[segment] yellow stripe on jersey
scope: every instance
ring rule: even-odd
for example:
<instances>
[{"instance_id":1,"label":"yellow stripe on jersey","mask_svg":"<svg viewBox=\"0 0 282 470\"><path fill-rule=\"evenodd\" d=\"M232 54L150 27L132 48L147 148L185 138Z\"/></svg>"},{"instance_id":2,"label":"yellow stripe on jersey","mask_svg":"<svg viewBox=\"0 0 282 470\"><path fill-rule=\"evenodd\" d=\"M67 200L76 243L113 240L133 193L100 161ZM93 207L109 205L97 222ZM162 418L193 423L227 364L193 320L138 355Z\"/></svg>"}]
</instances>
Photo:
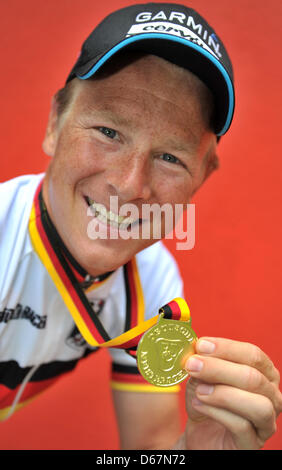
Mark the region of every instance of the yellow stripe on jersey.
<instances>
[{"instance_id":1,"label":"yellow stripe on jersey","mask_svg":"<svg viewBox=\"0 0 282 470\"><path fill-rule=\"evenodd\" d=\"M113 381L111 381L110 384L113 390L123 391L134 392L157 393L178 393L180 390L180 386L176 385L177 386L165 387L159 387L149 384L137 384Z\"/></svg>"}]
</instances>

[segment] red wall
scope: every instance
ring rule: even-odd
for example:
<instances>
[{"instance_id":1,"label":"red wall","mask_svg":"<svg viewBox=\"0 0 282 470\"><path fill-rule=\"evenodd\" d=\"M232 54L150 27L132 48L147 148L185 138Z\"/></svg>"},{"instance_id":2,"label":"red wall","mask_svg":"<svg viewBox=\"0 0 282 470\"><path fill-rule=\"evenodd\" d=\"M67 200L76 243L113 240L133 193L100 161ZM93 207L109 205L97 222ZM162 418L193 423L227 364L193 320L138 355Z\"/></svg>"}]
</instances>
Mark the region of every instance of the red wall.
<instances>
[{"instance_id":1,"label":"red wall","mask_svg":"<svg viewBox=\"0 0 282 470\"><path fill-rule=\"evenodd\" d=\"M186 297L191 309L194 327L198 335L215 335L256 343L271 357L278 369L282 370L281 345L281 283L282 261L281 187L282 183L281 126L282 97L281 35L282 2L278 0L212 0L191 0L189 4L203 14L224 39L234 63L237 94L237 108L231 131L220 143L219 150L221 170L208 181L195 198L196 208L196 247L185 253L175 250L174 242L168 244L178 260L186 283ZM77 56L82 41L97 22L114 8L138 2L119 1L97 2L90 0L25 0L11 0L2 3L0 11L1 61L0 87L2 100L1 109L1 181L21 174L42 172L49 161L40 149L52 94L62 85ZM103 351L89 358L72 374L66 377L30 405L1 425L0 449L115 449L119 446L108 384L109 364L107 353ZM277 432L266 445L266 449L282 449L282 420L279 419Z\"/></svg>"}]
</instances>

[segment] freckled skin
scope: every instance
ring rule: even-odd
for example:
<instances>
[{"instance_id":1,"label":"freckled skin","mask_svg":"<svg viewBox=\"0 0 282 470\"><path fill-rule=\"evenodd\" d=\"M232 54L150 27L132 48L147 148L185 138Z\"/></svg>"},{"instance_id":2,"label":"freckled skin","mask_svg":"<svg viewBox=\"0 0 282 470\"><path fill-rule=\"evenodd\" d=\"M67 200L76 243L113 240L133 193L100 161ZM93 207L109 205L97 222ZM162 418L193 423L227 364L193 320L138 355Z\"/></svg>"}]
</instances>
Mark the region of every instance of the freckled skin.
<instances>
[{"instance_id":1,"label":"freckled skin","mask_svg":"<svg viewBox=\"0 0 282 470\"><path fill-rule=\"evenodd\" d=\"M115 269L127 262L134 254L157 241L153 239L107 240L91 240L87 235L87 226L91 219L87 214L85 195L109 208L110 196L119 196L119 206L128 203L135 204L141 212L142 204L187 204L192 196L212 170L216 149L216 137L208 126L208 115L204 105L211 99L205 86L192 74L162 59L152 56L144 56L130 63L112 75L96 80L76 80L72 101L65 113L58 118L55 103L52 108L43 147L44 151L52 157L43 186L43 194L50 215L62 239L75 258L90 274L97 275ZM114 139L101 132L101 128L114 129ZM175 160L168 162L164 154L171 154Z\"/></svg>"}]
</instances>

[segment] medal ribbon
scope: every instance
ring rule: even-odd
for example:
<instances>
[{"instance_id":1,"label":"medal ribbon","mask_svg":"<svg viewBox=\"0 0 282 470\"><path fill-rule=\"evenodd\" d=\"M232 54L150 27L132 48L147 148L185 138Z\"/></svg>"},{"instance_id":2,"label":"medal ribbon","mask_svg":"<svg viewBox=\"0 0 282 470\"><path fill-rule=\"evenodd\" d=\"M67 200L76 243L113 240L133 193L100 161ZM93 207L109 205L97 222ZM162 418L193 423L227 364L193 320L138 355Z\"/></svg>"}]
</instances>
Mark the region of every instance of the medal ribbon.
<instances>
[{"instance_id":1,"label":"medal ribbon","mask_svg":"<svg viewBox=\"0 0 282 470\"><path fill-rule=\"evenodd\" d=\"M182 298L177 298L162 307L156 316L144 321L144 302L142 288L139 277L135 257L127 264L125 278L128 289L131 294L131 317L129 322L127 314L126 328L131 328L120 335L112 339L105 330L98 317L94 312L79 282L83 281L83 276L78 280L58 243L59 236L50 219L41 194L42 181L36 192L29 220L29 233L34 249L54 282L66 306L85 340L92 346L106 348L120 348L128 350L136 349L141 336L150 328L156 324L160 313L167 319L189 321L190 317L189 307ZM79 265L75 273L79 272Z\"/></svg>"},{"instance_id":2,"label":"medal ribbon","mask_svg":"<svg viewBox=\"0 0 282 470\"><path fill-rule=\"evenodd\" d=\"M159 314L163 314L163 318L174 320L186 321L190 321L190 311L188 306L185 300L181 298L176 298L164 306L159 310Z\"/></svg>"}]
</instances>

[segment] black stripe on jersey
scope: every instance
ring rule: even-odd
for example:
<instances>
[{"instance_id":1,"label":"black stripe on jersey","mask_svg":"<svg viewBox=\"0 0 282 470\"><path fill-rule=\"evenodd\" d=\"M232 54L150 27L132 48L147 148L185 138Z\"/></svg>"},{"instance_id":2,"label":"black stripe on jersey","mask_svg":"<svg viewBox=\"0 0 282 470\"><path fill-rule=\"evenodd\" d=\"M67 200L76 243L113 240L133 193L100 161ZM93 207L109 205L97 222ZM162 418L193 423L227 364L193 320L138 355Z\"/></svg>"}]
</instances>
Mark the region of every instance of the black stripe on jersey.
<instances>
[{"instance_id":1,"label":"black stripe on jersey","mask_svg":"<svg viewBox=\"0 0 282 470\"><path fill-rule=\"evenodd\" d=\"M140 375L140 373L137 367L137 366L122 365L122 364L113 363L112 366L112 372L123 373L136 375Z\"/></svg>"},{"instance_id":2,"label":"black stripe on jersey","mask_svg":"<svg viewBox=\"0 0 282 470\"><path fill-rule=\"evenodd\" d=\"M34 373L29 381L32 382L38 382L58 377L68 372L72 371L80 360L86 357L90 354L96 352L98 350L93 350L87 349L84 355L80 358L72 360L66 361L53 361L49 363L40 365L38 369ZM20 367L17 361L12 360L0 363L0 384L5 386L10 389L14 389L21 384L26 376L33 367Z\"/></svg>"}]
</instances>

